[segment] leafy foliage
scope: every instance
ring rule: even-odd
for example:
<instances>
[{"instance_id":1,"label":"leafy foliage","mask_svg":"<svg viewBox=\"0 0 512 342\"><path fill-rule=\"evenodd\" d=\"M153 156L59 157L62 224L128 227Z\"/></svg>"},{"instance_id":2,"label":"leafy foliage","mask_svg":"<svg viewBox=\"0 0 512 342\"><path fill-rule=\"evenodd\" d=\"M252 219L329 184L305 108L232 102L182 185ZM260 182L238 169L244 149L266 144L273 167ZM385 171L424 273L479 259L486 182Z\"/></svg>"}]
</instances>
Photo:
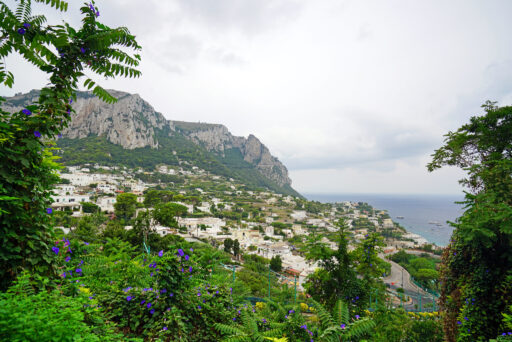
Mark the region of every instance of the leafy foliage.
<instances>
[{"instance_id":1,"label":"leafy foliage","mask_svg":"<svg viewBox=\"0 0 512 342\"><path fill-rule=\"evenodd\" d=\"M493 102L488 102L482 106L486 114L471 118L469 123L446 135L445 145L434 152L432 161L428 166L429 172L446 165L461 167L469 176L459 181L469 189L465 197L466 212L452 225L456 227L450 244L443 254L443 264L441 270L442 293L441 302L445 311L444 330L448 341L485 341L496 336L504 329L503 324L497 317L511 304L512 236L512 107L497 107Z\"/></svg>"},{"instance_id":2,"label":"leafy foliage","mask_svg":"<svg viewBox=\"0 0 512 342\"><path fill-rule=\"evenodd\" d=\"M41 274L55 274L51 256L50 245L52 238L52 228L50 222L50 190L58 178L55 172L58 168L51 153L51 142L69 122L72 110L70 105L78 86L79 79L84 76L86 69L103 77L125 76L136 77L141 74L136 68L140 58L137 54L132 58L124 49L140 49L134 38L125 27L112 29L98 22L99 11L92 3L81 8L83 18L81 27L76 29L65 23L61 25L45 25L46 19L43 15L31 15L31 0L22 0L14 11L1 0L0 5L0 60L16 52L38 69L48 74L51 85L42 89L37 102L16 113L0 112L0 157L3 161L0 167L0 223L2 250L0 256L0 288L5 289L22 269L31 269ZM6 69L4 63L0 61L0 83L12 88L15 76ZM59 0L36 0L61 11L66 11L68 2ZM93 93L108 102L114 102L114 98L98 85L94 86ZM85 83L91 88L91 82L88 78ZM0 97L0 104L5 100Z\"/></svg>"}]
</instances>

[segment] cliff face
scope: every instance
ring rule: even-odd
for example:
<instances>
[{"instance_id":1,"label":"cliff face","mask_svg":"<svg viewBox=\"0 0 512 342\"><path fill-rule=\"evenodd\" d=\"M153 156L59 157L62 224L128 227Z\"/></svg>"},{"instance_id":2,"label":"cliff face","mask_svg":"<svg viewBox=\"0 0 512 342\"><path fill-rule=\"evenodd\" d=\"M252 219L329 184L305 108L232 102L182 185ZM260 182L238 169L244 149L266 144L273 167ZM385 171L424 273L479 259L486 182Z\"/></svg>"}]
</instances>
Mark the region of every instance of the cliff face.
<instances>
[{"instance_id":1,"label":"cliff face","mask_svg":"<svg viewBox=\"0 0 512 342\"><path fill-rule=\"evenodd\" d=\"M108 104L89 93L81 92L77 94L77 99L72 105L75 112L69 125L62 133L65 138L80 139L91 135L104 136L111 142L122 146L126 149L131 149L148 146L158 148L158 143L154 137L156 127L160 129L169 124L162 115L158 113L145 101L141 99L139 95L132 95L117 91L110 91L119 101L114 104ZM27 105L32 104L38 99L39 91L34 90L29 93L15 96L8 99L3 107L8 111L19 111Z\"/></svg>"},{"instance_id":2,"label":"cliff face","mask_svg":"<svg viewBox=\"0 0 512 342\"><path fill-rule=\"evenodd\" d=\"M139 96L117 91L109 90L119 100L114 104L108 104L87 92L78 92L76 101L72 104L75 113L70 124L62 133L64 137L72 139L79 139L91 136L104 136L110 142L121 146L126 149L132 149L145 147L158 148L159 143L154 130L168 128L171 135L178 134L216 154L223 156L226 150L233 149L239 150L244 160L255 167L260 173L280 186L292 185L286 168L278 159L272 156L268 148L264 145L252 134L248 138L233 136L225 126L217 124L196 123L177 121L168 121L150 105ZM2 108L9 111L19 111L29 104L33 104L38 99L39 91L34 90L26 94L21 94L7 99Z\"/></svg>"},{"instance_id":3,"label":"cliff face","mask_svg":"<svg viewBox=\"0 0 512 342\"><path fill-rule=\"evenodd\" d=\"M288 170L276 157L272 156L269 150L258 138L251 134L248 138L233 136L224 125L197 124L196 127L180 131L186 136L193 141L204 146L207 150L215 152L223 155L225 150L234 148L240 151L245 161L255 166L262 175L282 186L286 184L291 185L291 180L288 176ZM180 130L180 122L173 122L173 126Z\"/></svg>"}]
</instances>

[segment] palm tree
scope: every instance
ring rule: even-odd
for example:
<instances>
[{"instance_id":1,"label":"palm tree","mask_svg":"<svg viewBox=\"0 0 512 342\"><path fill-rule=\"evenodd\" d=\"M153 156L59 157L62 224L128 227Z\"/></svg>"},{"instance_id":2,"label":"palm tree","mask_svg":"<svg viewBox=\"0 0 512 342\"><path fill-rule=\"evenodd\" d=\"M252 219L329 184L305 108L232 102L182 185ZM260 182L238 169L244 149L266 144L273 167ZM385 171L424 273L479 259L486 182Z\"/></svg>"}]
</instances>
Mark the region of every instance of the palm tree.
<instances>
[{"instance_id":1,"label":"palm tree","mask_svg":"<svg viewBox=\"0 0 512 342\"><path fill-rule=\"evenodd\" d=\"M345 341L350 341L367 333L375 326L375 322L368 317L360 319L356 316L357 320L350 322L349 312L347 304L341 300L338 300L331 314L319 303L313 300L310 300L317 313L319 320L319 328L318 337L314 340L320 342L326 341L327 342L336 341L340 342Z\"/></svg>"}]
</instances>

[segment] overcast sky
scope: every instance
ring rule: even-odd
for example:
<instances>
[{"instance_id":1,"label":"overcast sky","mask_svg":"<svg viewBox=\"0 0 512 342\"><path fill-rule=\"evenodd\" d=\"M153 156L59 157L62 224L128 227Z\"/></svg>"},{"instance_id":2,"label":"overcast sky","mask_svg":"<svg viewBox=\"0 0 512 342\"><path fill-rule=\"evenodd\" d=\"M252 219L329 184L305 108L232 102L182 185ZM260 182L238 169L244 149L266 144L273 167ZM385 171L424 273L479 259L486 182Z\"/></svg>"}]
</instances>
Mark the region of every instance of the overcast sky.
<instances>
[{"instance_id":1,"label":"overcast sky","mask_svg":"<svg viewBox=\"0 0 512 342\"><path fill-rule=\"evenodd\" d=\"M303 193L405 193L457 194L462 191L457 181L463 174L455 168L428 173L425 167L433 151L442 145L444 134L459 127L473 115L481 113L480 105L489 99L504 105L512 105L512 20L512 1L485 1L335 0L296 1L288 0L106 0L97 2L101 14L99 19L110 26L127 26L143 48L140 80L122 79L101 83L106 87L139 94L168 119L222 123L235 135L255 134L288 167L294 188ZM7 95L42 87L46 82L44 76L14 56L6 60L7 68L15 73L15 87L11 89L0 88L0 94ZM79 1L74 1L66 14L44 10L53 19L79 24Z\"/></svg>"}]
</instances>

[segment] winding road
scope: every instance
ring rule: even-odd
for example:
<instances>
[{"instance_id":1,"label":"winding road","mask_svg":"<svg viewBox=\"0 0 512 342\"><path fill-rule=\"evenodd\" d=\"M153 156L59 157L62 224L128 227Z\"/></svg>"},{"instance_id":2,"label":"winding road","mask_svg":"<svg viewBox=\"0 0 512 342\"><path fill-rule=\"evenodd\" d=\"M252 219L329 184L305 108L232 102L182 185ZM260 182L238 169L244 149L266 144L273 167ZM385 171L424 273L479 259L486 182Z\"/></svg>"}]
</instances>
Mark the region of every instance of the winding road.
<instances>
[{"instance_id":1,"label":"winding road","mask_svg":"<svg viewBox=\"0 0 512 342\"><path fill-rule=\"evenodd\" d=\"M409 296L412 300L404 304L409 309L413 309L416 304L420 305L420 299L422 305L427 304L432 304L433 299L432 295L416 285L411 279L409 272L404 268L398 264L390 260L386 259L384 254L379 254L379 257L391 264L391 273L383 278L383 282L394 292L399 288L403 288L405 295Z\"/></svg>"}]
</instances>

